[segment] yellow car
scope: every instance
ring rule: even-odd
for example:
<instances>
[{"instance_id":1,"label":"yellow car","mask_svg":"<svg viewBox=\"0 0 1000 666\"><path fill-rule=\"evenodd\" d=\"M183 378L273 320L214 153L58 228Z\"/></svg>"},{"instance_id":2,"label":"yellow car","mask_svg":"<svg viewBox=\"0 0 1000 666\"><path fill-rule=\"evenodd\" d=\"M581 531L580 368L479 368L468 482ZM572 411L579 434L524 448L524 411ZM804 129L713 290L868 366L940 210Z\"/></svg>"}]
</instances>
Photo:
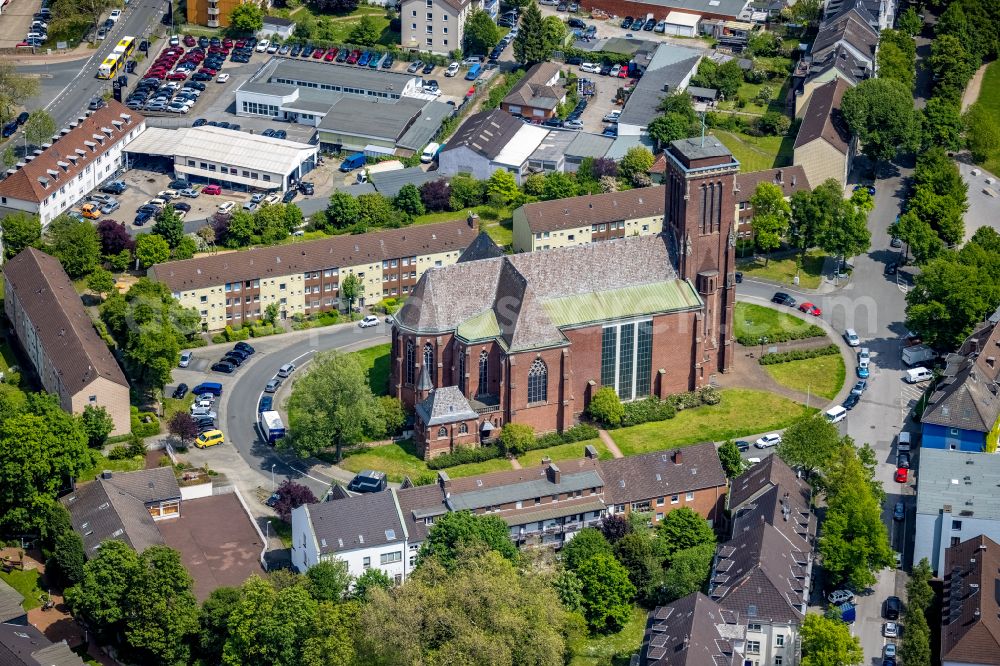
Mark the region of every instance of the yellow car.
<instances>
[{"instance_id":1,"label":"yellow car","mask_svg":"<svg viewBox=\"0 0 1000 666\"><path fill-rule=\"evenodd\" d=\"M222 430L209 430L199 435L195 441L196 448L204 448L224 444L225 439Z\"/></svg>"},{"instance_id":2,"label":"yellow car","mask_svg":"<svg viewBox=\"0 0 1000 666\"><path fill-rule=\"evenodd\" d=\"M86 218L94 220L101 218L101 213L97 205L91 203L87 203L82 206L81 210L81 214Z\"/></svg>"}]
</instances>

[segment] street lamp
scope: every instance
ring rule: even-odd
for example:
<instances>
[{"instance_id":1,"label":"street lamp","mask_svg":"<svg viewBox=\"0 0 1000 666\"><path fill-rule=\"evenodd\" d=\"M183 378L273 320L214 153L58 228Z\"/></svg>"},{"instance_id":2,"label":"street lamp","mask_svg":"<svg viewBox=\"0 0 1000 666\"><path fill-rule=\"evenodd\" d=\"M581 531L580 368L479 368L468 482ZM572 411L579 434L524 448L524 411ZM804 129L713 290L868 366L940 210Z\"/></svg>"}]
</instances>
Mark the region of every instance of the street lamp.
<instances>
[{"instance_id":1,"label":"street lamp","mask_svg":"<svg viewBox=\"0 0 1000 666\"><path fill-rule=\"evenodd\" d=\"M276 465L277 464L272 464L271 468L272 486L272 493L275 489L275 482L274 473Z\"/></svg>"}]
</instances>

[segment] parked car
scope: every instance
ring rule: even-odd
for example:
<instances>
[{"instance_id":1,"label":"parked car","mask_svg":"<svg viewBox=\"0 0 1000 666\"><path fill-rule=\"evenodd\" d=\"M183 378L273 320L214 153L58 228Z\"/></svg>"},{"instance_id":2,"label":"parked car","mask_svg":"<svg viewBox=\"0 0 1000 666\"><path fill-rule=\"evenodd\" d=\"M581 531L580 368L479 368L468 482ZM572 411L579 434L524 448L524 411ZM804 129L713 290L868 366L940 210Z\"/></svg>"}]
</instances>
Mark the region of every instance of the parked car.
<instances>
[{"instance_id":1,"label":"parked car","mask_svg":"<svg viewBox=\"0 0 1000 666\"><path fill-rule=\"evenodd\" d=\"M868 382L866 379L862 379L855 383L855 386L852 388L851 393L859 396L863 395L863 394L868 387Z\"/></svg>"},{"instance_id":2,"label":"parked car","mask_svg":"<svg viewBox=\"0 0 1000 666\"><path fill-rule=\"evenodd\" d=\"M839 589L833 591L827 595L827 601L831 604L839 606L845 603L853 602L855 597L854 593L849 590L843 589Z\"/></svg>"},{"instance_id":3,"label":"parked car","mask_svg":"<svg viewBox=\"0 0 1000 666\"><path fill-rule=\"evenodd\" d=\"M299 189L302 194L306 196L310 196L314 194L314 184L311 182L304 181L299 183Z\"/></svg>"},{"instance_id":4,"label":"parked car","mask_svg":"<svg viewBox=\"0 0 1000 666\"><path fill-rule=\"evenodd\" d=\"M231 363L222 361L212 365L211 368L212 371L226 374L230 374L234 372L237 367Z\"/></svg>"},{"instance_id":5,"label":"parked car","mask_svg":"<svg viewBox=\"0 0 1000 666\"><path fill-rule=\"evenodd\" d=\"M445 77L452 77L456 76L459 72L460 66L458 62L451 62L445 72Z\"/></svg>"},{"instance_id":6,"label":"parked car","mask_svg":"<svg viewBox=\"0 0 1000 666\"><path fill-rule=\"evenodd\" d=\"M626 16L620 24L622 28L627 29L632 27L633 22L634 18L630 16Z\"/></svg>"},{"instance_id":7,"label":"parked car","mask_svg":"<svg viewBox=\"0 0 1000 666\"><path fill-rule=\"evenodd\" d=\"M365 328L378 326L379 322L377 317L373 315L368 315L363 318L359 323L359 328Z\"/></svg>"},{"instance_id":8,"label":"parked car","mask_svg":"<svg viewBox=\"0 0 1000 666\"><path fill-rule=\"evenodd\" d=\"M883 636L889 638L897 638L899 634L897 622L886 622L883 626Z\"/></svg>"},{"instance_id":9,"label":"parked car","mask_svg":"<svg viewBox=\"0 0 1000 666\"><path fill-rule=\"evenodd\" d=\"M897 454L897 467L909 469L910 467L910 454L904 451Z\"/></svg>"},{"instance_id":10,"label":"parked car","mask_svg":"<svg viewBox=\"0 0 1000 666\"><path fill-rule=\"evenodd\" d=\"M406 72L409 73L415 73L422 68L424 63L420 60L415 60L407 67Z\"/></svg>"},{"instance_id":11,"label":"parked car","mask_svg":"<svg viewBox=\"0 0 1000 666\"><path fill-rule=\"evenodd\" d=\"M895 503L893 513L893 519L896 521L903 521L905 517L905 503L901 500Z\"/></svg>"},{"instance_id":12,"label":"parked car","mask_svg":"<svg viewBox=\"0 0 1000 666\"><path fill-rule=\"evenodd\" d=\"M842 405L845 409L850 410L857 405L860 400L860 395L851 393L846 397Z\"/></svg>"},{"instance_id":13,"label":"parked car","mask_svg":"<svg viewBox=\"0 0 1000 666\"><path fill-rule=\"evenodd\" d=\"M578 119L567 119L563 124L563 128L578 130L582 130L584 126L582 121Z\"/></svg>"},{"instance_id":14,"label":"parked car","mask_svg":"<svg viewBox=\"0 0 1000 666\"><path fill-rule=\"evenodd\" d=\"M898 620L902 612L902 602L897 596L891 596L886 599L884 611L884 617L888 620Z\"/></svg>"},{"instance_id":15,"label":"parked car","mask_svg":"<svg viewBox=\"0 0 1000 666\"><path fill-rule=\"evenodd\" d=\"M735 443L737 447L740 452L747 452L750 447L750 443L744 440L737 440Z\"/></svg>"},{"instance_id":16,"label":"parked car","mask_svg":"<svg viewBox=\"0 0 1000 666\"><path fill-rule=\"evenodd\" d=\"M904 484L908 482L908 468L897 468L894 474L894 480L898 483L902 483Z\"/></svg>"},{"instance_id":17,"label":"parked car","mask_svg":"<svg viewBox=\"0 0 1000 666\"><path fill-rule=\"evenodd\" d=\"M783 292L776 292L772 297L771 301L776 304L783 305L790 307L795 307L796 303L795 299L788 294Z\"/></svg>"},{"instance_id":18,"label":"parked car","mask_svg":"<svg viewBox=\"0 0 1000 666\"><path fill-rule=\"evenodd\" d=\"M258 407L258 412L268 411L272 411L273 401L272 396L268 395L263 395L260 399Z\"/></svg>"},{"instance_id":19,"label":"parked car","mask_svg":"<svg viewBox=\"0 0 1000 666\"><path fill-rule=\"evenodd\" d=\"M233 347L251 355L255 354L255 348L246 342L240 341L235 344Z\"/></svg>"},{"instance_id":20,"label":"parked car","mask_svg":"<svg viewBox=\"0 0 1000 666\"><path fill-rule=\"evenodd\" d=\"M781 442L781 436L777 434L768 434L763 436L755 441L755 448L762 449L769 448L775 446Z\"/></svg>"},{"instance_id":21,"label":"parked car","mask_svg":"<svg viewBox=\"0 0 1000 666\"><path fill-rule=\"evenodd\" d=\"M180 383L174 390L172 394L172 398L177 399L182 399L188 394L189 388L186 383Z\"/></svg>"},{"instance_id":22,"label":"parked car","mask_svg":"<svg viewBox=\"0 0 1000 666\"><path fill-rule=\"evenodd\" d=\"M201 189L201 193L208 195L218 195L222 193L222 189L221 186L214 184L210 184L205 186Z\"/></svg>"},{"instance_id":23,"label":"parked car","mask_svg":"<svg viewBox=\"0 0 1000 666\"><path fill-rule=\"evenodd\" d=\"M184 368L188 367L193 357L193 351L183 351L180 355L179 367Z\"/></svg>"},{"instance_id":24,"label":"parked car","mask_svg":"<svg viewBox=\"0 0 1000 666\"><path fill-rule=\"evenodd\" d=\"M821 316L822 312L820 308L812 303L807 301L801 304L798 309L802 312L814 316Z\"/></svg>"},{"instance_id":25,"label":"parked car","mask_svg":"<svg viewBox=\"0 0 1000 666\"><path fill-rule=\"evenodd\" d=\"M281 378L275 377L268 381L263 390L267 393L275 393L278 389L282 382Z\"/></svg>"},{"instance_id":26,"label":"parked car","mask_svg":"<svg viewBox=\"0 0 1000 666\"><path fill-rule=\"evenodd\" d=\"M224 444L225 438L221 430L209 430L199 435L195 442L195 448L204 448Z\"/></svg>"},{"instance_id":27,"label":"parked car","mask_svg":"<svg viewBox=\"0 0 1000 666\"><path fill-rule=\"evenodd\" d=\"M855 330L851 328L847 328L844 333L843 336L848 345L852 347L856 347L860 346L860 339Z\"/></svg>"}]
</instances>

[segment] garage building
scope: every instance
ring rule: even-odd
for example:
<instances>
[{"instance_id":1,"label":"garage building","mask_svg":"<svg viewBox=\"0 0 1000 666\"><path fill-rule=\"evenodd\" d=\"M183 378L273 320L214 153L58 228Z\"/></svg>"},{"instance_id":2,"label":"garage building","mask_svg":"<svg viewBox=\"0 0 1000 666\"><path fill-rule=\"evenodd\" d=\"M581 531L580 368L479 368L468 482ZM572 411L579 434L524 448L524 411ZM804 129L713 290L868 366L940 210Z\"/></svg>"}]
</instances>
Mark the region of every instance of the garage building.
<instances>
[{"instance_id":1,"label":"garage building","mask_svg":"<svg viewBox=\"0 0 1000 666\"><path fill-rule=\"evenodd\" d=\"M665 20L665 34L686 37L696 37L698 33L700 19L700 15L677 11L670 11Z\"/></svg>"},{"instance_id":2,"label":"garage building","mask_svg":"<svg viewBox=\"0 0 1000 666\"><path fill-rule=\"evenodd\" d=\"M175 175L195 183L211 183L235 190L287 190L315 168L318 152L317 146L209 126L195 128L166 129L162 128L148 128L126 148L138 161L155 159L171 161Z\"/></svg>"}]
</instances>

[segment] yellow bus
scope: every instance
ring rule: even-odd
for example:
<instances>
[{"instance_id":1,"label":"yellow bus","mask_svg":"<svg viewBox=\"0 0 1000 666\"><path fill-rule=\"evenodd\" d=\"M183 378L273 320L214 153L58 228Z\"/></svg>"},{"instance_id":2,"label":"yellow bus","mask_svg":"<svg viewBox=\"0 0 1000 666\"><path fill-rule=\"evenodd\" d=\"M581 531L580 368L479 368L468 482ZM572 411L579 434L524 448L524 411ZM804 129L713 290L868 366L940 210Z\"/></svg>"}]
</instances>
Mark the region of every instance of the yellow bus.
<instances>
[{"instance_id":1,"label":"yellow bus","mask_svg":"<svg viewBox=\"0 0 1000 666\"><path fill-rule=\"evenodd\" d=\"M133 54L136 46L135 38L130 36L124 36L118 43L112 53L115 54L120 54L127 58Z\"/></svg>"},{"instance_id":2,"label":"yellow bus","mask_svg":"<svg viewBox=\"0 0 1000 666\"><path fill-rule=\"evenodd\" d=\"M127 59L124 55L112 53L103 61L99 67L97 77L101 79L111 79L115 78L120 70L124 69L125 64Z\"/></svg>"}]
</instances>

